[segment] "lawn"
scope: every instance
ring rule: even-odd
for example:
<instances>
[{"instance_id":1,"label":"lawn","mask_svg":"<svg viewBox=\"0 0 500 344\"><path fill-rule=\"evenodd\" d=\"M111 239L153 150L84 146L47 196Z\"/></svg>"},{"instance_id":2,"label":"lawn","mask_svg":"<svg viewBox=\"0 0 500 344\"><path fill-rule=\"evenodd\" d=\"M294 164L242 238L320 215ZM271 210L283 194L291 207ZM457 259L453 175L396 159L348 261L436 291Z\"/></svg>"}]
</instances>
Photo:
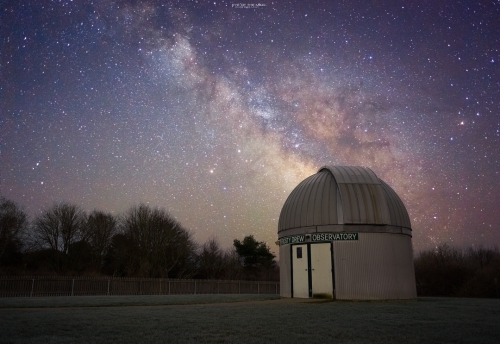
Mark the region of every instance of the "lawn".
<instances>
[{"instance_id":1,"label":"lawn","mask_svg":"<svg viewBox=\"0 0 500 344\"><path fill-rule=\"evenodd\" d=\"M39 298L0 299L0 343L228 343L418 343L500 343L500 300L439 298L421 298L412 302L335 302L319 300L278 299L273 295L181 295L177 296L138 296Z\"/></svg>"}]
</instances>

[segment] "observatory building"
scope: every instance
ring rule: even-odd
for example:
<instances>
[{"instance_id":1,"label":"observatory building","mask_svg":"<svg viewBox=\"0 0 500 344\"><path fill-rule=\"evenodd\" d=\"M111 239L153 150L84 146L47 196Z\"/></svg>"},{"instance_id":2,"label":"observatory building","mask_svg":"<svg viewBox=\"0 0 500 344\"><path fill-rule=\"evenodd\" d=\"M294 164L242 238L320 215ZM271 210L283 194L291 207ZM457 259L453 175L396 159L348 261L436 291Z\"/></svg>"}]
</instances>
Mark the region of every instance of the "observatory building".
<instances>
[{"instance_id":1,"label":"observatory building","mask_svg":"<svg viewBox=\"0 0 500 344\"><path fill-rule=\"evenodd\" d=\"M412 245L412 232L408 213L403 203L393 189L375 175L373 171L366 167L324 166L315 174L302 181L290 194L281 211L278 228L278 234L280 249L280 288L282 297L307 298L317 296L348 300L416 299L416 289Z\"/></svg>"}]
</instances>

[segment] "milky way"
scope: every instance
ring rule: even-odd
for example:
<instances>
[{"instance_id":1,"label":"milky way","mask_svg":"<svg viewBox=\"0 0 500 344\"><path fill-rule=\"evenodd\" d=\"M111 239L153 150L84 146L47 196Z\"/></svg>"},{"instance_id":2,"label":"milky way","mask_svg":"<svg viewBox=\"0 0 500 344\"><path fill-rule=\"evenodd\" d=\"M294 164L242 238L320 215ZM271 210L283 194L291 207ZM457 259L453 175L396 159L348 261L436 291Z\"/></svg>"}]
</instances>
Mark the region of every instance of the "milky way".
<instances>
[{"instance_id":1,"label":"milky way","mask_svg":"<svg viewBox=\"0 0 500 344\"><path fill-rule=\"evenodd\" d=\"M199 243L215 236L226 248L236 239L252 233L275 249L279 212L291 190L300 182L326 164L367 166L394 188L407 206L413 227L413 242L416 252L445 242L454 245L500 245L500 68L500 2L423 1L397 4L379 2L293 1L228 2L222 1L74 1L6 1L1 4L1 195L22 205L32 218L55 202L73 202L88 211L99 209L118 214L141 202L166 209L191 231Z\"/></svg>"}]
</instances>

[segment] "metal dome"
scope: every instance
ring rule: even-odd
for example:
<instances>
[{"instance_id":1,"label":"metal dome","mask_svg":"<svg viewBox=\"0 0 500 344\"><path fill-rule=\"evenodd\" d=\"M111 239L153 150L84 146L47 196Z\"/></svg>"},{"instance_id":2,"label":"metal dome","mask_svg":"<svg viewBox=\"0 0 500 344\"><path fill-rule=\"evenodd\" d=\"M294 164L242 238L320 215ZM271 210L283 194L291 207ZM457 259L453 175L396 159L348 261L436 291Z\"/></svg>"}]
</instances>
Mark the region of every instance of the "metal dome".
<instances>
[{"instance_id":1,"label":"metal dome","mask_svg":"<svg viewBox=\"0 0 500 344\"><path fill-rule=\"evenodd\" d=\"M401 200L392 188L380 179L376 175L371 169L364 167L338 166L324 166L315 174L305 179L291 192L282 209L279 220L278 231L279 237L292 234L295 230L310 227L307 232L325 231L332 232L345 231L344 226L353 225L371 225L366 227L366 232L382 232L403 233L411 236L411 225L407 210Z\"/></svg>"}]
</instances>

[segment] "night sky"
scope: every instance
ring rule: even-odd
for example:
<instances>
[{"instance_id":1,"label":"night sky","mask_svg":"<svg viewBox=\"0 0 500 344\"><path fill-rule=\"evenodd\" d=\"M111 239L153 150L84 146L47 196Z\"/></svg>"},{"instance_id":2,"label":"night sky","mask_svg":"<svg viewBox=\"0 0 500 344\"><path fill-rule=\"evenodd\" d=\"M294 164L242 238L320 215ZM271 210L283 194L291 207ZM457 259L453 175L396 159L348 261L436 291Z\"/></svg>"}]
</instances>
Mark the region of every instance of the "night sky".
<instances>
[{"instance_id":1,"label":"night sky","mask_svg":"<svg viewBox=\"0 0 500 344\"><path fill-rule=\"evenodd\" d=\"M141 202L167 209L200 243L215 236L225 248L248 234L268 243L276 253L277 227L280 210L291 190L325 164L368 166L398 193L408 209L413 229L413 243L415 252L447 242L455 246L500 245L500 1L280 1L238 2L216 1L82 1L1 0L0 129L0 195L21 204L32 219L55 202L68 201L90 211L97 209L118 214Z\"/></svg>"}]
</instances>

